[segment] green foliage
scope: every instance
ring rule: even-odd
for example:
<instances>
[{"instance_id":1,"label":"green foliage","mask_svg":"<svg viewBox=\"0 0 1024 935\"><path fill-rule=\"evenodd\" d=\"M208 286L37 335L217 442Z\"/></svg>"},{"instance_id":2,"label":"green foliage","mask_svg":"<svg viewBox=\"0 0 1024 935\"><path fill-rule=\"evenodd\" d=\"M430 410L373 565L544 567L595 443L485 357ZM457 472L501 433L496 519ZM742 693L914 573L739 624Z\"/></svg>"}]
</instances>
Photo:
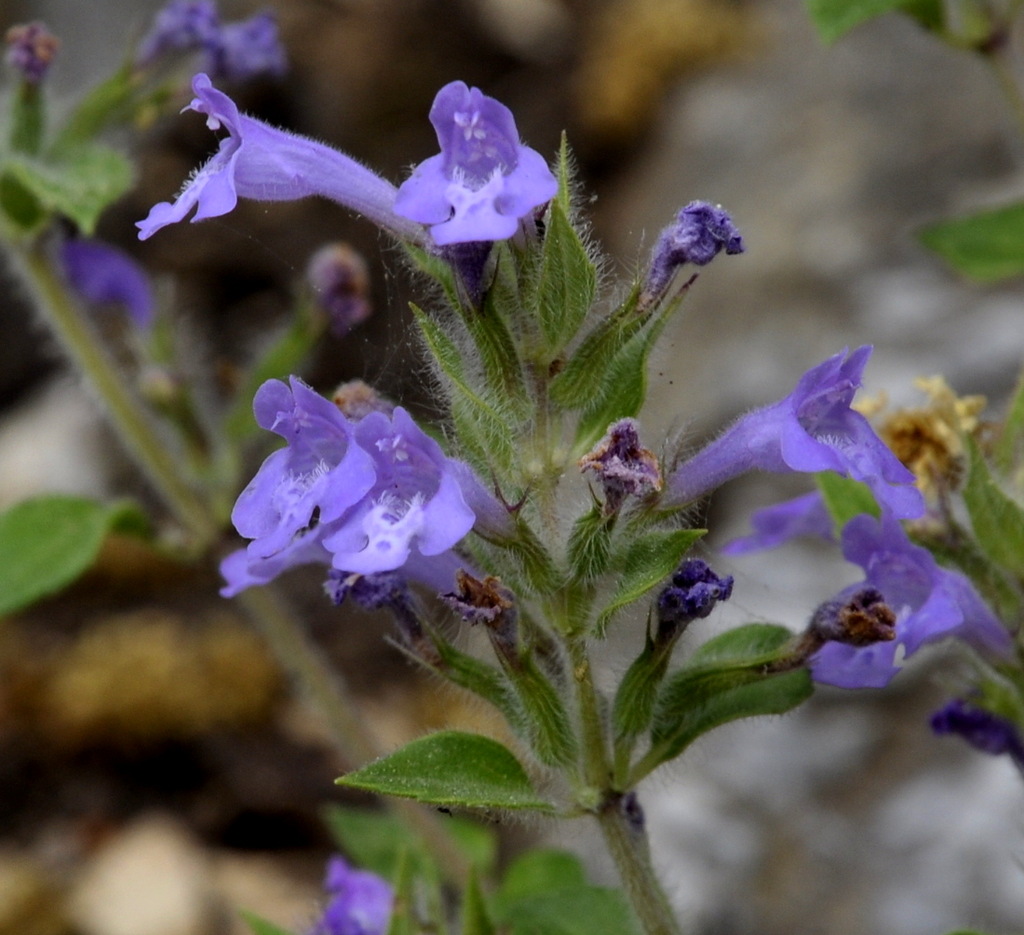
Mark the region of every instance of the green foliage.
<instances>
[{"instance_id":1,"label":"green foliage","mask_svg":"<svg viewBox=\"0 0 1024 935\"><path fill-rule=\"evenodd\" d=\"M970 460L969 471L963 495L979 547L992 561L1019 576L1024 576L1024 508L1004 492L993 476L974 439L966 438Z\"/></svg>"},{"instance_id":2,"label":"green foliage","mask_svg":"<svg viewBox=\"0 0 1024 935\"><path fill-rule=\"evenodd\" d=\"M394 891L394 900L387 935L420 935L422 929L419 923L415 888L416 880L413 863L407 853L403 853L399 856L398 865L393 879Z\"/></svg>"},{"instance_id":3,"label":"green foliage","mask_svg":"<svg viewBox=\"0 0 1024 935\"><path fill-rule=\"evenodd\" d=\"M242 911L240 914L254 935L292 935L291 932L253 913Z\"/></svg>"},{"instance_id":4,"label":"green foliage","mask_svg":"<svg viewBox=\"0 0 1024 935\"><path fill-rule=\"evenodd\" d=\"M61 160L51 162L16 154L9 155L0 165L0 207L13 231L23 235L32 233L54 212L71 219L87 235L92 233L102 211L127 190L132 180L132 170L128 161L112 149L96 144L83 144Z\"/></svg>"},{"instance_id":5,"label":"green foliage","mask_svg":"<svg viewBox=\"0 0 1024 935\"><path fill-rule=\"evenodd\" d=\"M699 529L678 530L650 532L630 543L621 557L614 561L614 565L620 572L618 584L609 602L599 615L596 626L598 633L602 634L615 613L640 598L674 572L683 556L706 531Z\"/></svg>"},{"instance_id":6,"label":"green foliage","mask_svg":"<svg viewBox=\"0 0 1024 935\"><path fill-rule=\"evenodd\" d=\"M638 935L638 926L621 892L587 884L584 870L576 857L564 851L542 849L529 852L517 859L509 869L495 898L495 917L500 925L515 935Z\"/></svg>"},{"instance_id":7,"label":"green foliage","mask_svg":"<svg viewBox=\"0 0 1024 935\"><path fill-rule=\"evenodd\" d=\"M61 495L46 495L23 501L0 514L0 614L7 614L24 608L38 600L56 593L73 582L93 565L108 534L118 530L137 531L145 527L145 520L135 506L123 502L107 504L80 497Z\"/></svg>"},{"instance_id":8,"label":"green foliage","mask_svg":"<svg viewBox=\"0 0 1024 935\"><path fill-rule=\"evenodd\" d=\"M323 813L328 827L339 846L354 863L391 881L395 880L403 854L408 854L417 875L438 878L439 874L424 842L395 813L332 804ZM471 866L484 875L493 871L497 855L497 841L493 831L477 822L463 816L451 815L440 825Z\"/></svg>"},{"instance_id":9,"label":"green foliage","mask_svg":"<svg viewBox=\"0 0 1024 935\"><path fill-rule=\"evenodd\" d=\"M1024 371L1022 371L999 435L996 447L996 461L998 466L1004 473L1009 474L1017 464L1024 464ZM1017 477L1018 484L1024 477Z\"/></svg>"},{"instance_id":10,"label":"green foliage","mask_svg":"<svg viewBox=\"0 0 1024 935\"><path fill-rule=\"evenodd\" d=\"M657 650L648 634L643 651L630 666L619 685L615 698L612 713L612 724L617 740L627 740L639 735L650 726L659 687L666 673L669 660L669 653Z\"/></svg>"},{"instance_id":11,"label":"green foliage","mask_svg":"<svg viewBox=\"0 0 1024 935\"><path fill-rule=\"evenodd\" d=\"M525 715L525 723L533 751L541 762L554 766L563 766L573 761L577 751L576 737L561 695L531 659L520 660L518 667L510 667L510 676L516 685Z\"/></svg>"},{"instance_id":12,"label":"green foliage","mask_svg":"<svg viewBox=\"0 0 1024 935\"><path fill-rule=\"evenodd\" d=\"M982 282L991 282L1024 274L1024 204L1019 203L937 223L923 230L919 236L923 244L938 254L958 272Z\"/></svg>"},{"instance_id":13,"label":"green foliage","mask_svg":"<svg viewBox=\"0 0 1024 935\"><path fill-rule=\"evenodd\" d=\"M935 30L941 29L945 20L942 0L806 0L808 11L820 35L825 42L831 43L853 28L880 15L895 11L910 15L924 27Z\"/></svg>"},{"instance_id":14,"label":"green foliage","mask_svg":"<svg viewBox=\"0 0 1024 935\"><path fill-rule=\"evenodd\" d=\"M549 361L558 355L566 343L574 337L590 310L596 291L597 271L580 236L573 227L561 200L555 198L549 209L545 234L537 299L540 322Z\"/></svg>"},{"instance_id":15,"label":"green foliage","mask_svg":"<svg viewBox=\"0 0 1024 935\"><path fill-rule=\"evenodd\" d=\"M803 668L780 672L771 672L771 663L785 657L792 634L784 627L765 624L749 624L715 637L698 649L682 668L669 677L658 696L651 735L652 747L638 769L641 777L660 764L676 757L698 737L716 727L734 720L759 715L785 713L808 698L814 692L809 672Z\"/></svg>"},{"instance_id":16,"label":"green foliage","mask_svg":"<svg viewBox=\"0 0 1024 935\"><path fill-rule=\"evenodd\" d=\"M848 521L861 514L868 514L878 518L881 512L876 500L870 489L864 483L837 474L831 470L815 474L815 480L829 513L833 520L837 533L845 526Z\"/></svg>"},{"instance_id":17,"label":"green foliage","mask_svg":"<svg viewBox=\"0 0 1024 935\"><path fill-rule=\"evenodd\" d=\"M455 731L441 731L413 741L395 752L336 780L339 785L376 793L410 798L438 805L478 808L550 810L551 805L539 797L524 769L512 753L500 743L484 736Z\"/></svg>"},{"instance_id":18,"label":"green foliage","mask_svg":"<svg viewBox=\"0 0 1024 935\"><path fill-rule=\"evenodd\" d=\"M471 873L463 896L461 935L495 935L496 930L475 873Z\"/></svg>"},{"instance_id":19,"label":"green foliage","mask_svg":"<svg viewBox=\"0 0 1024 935\"><path fill-rule=\"evenodd\" d=\"M576 522L570 535L568 546L568 558L571 579L576 583L586 584L593 581L606 571L611 553L611 537L615 517L604 515L602 505L595 503L592 508L581 516Z\"/></svg>"}]
</instances>

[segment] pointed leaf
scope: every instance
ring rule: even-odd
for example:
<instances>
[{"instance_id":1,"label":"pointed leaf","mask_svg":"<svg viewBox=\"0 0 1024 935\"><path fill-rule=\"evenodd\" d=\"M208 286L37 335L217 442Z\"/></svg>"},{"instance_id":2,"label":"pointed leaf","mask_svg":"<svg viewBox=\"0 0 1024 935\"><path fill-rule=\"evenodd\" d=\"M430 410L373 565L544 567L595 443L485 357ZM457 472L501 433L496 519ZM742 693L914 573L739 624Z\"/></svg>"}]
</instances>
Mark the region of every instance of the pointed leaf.
<instances>
[{"instance_id":1,"label":"pointed leaf","mask_svg":"<svg viewBox=\"0 0 1024 935\"><path fill-rule=\"evenodd\" d=\"M47 495L24 501L0 514L0 614L6 614L23 608L44 597L54 594L73 582L93 564L107 535L117 528L138 530L144 523L136 508L126 503L109 504L67 495Z\"/></svg>"},{"instance_id":2,"label":"pointed leaf","mask_svg":"<svg viewBox=\"0 0 1024 935\"><path fill-rule=\"evenodd\" d=\"M693 741L713 728L734 720L764 714L783 714L808 698L814 692L809 672L803 668L781 672L768 671L769 664L785 655L792 635L787 628L765 624L750 624L715 637L702 646L682 668L669 677L658 696L651 735L652 747L630 779L636 781L660 764L676 757Z\"/></svg>"},{"instance_id":3,"label":"pointed leaf","mask_svg":"<svg viewBox=\"0 0 1024 935\"><path fill-rule=\"evenodd\" d=\"M639 735L650 726L659 687L666 674L670 653L657 651L648 634L642 653L633 661L623 677L615 696L612 715L612 722L617 740L626 740Z\"/></svg>"},{"instance_id":4,"label":"pointed leaf","mask_svg":"<svg viewBox=\"0 0 1024 935\"><path fill-rule=\"evenodd\" d=\"M548 361L559 355L566 343L573 338L590 310L596 291L597 271L580 236L573 227L560 201L556 199L550 205L544 240L540 278L537 297L541 327L545 341Z\"/></svg>"},{"instance_id":5,"label":"pointed leaf","mask_svg":"<svg viewBox=\"0 0 1024 935\"><path fill-rule=\"evenodd\" d=\"M500 743L484 736L455 731L442 731L412 742L389 755L336 780L339 785L376 793L410 798L439 805L487 808L551 810L551 804L540 799L524 769L512 753Z\"/></svg>"},{"instance_id":6,"label":"pointed leaf","mask_svg":"<svg viewBox=\"0 0 1024 935\"><path fill-rule=\"evenodd\" d=\"M1019 576L1024 575L1024 508L1004 492L993 477L976 443L969 437L966 441L970 458L969 472L963 495L979 547L993 561Z\"/></svg>"},{"instance_id":7,"label":"pointed leaf","mask_svg":"<svg viewBox=\"0 0 1024 935\"><path fill-rule=\"evenodd\" d=\"M510 667L510 675L514 680L525 715L524 721L527 734L534 752L542 763L555 766L565 765L575 758L577 751L576 738L567 712L559 694L532 660L521 660L518 669Z\"/></svg>"},{"instance_id":8,"label":"pointed leaf","mask_svg":"<svg viewBox=\"0 0 1024 935\"><path fill-rule=\"evenodd\" d=\"M695 542L705 534L705 530L654 531L633 542L625 554L617 564L621 569L619 582L610 602L601 613L597 622L598 633L603 632L611 619L617 611L639 599L674 572L683 556Z\"/></svg>"},{"instance_id":9,"label":"pointed leaf","mask_svg":"<svg viewBox=\"0 0 1024 935\"><path fill-rule=\"evenodd\" d=\"M577 520L570 535L568 546L568 557L571 577L577 583L587 583L593 581L604 573L607 568L611 553L611 536L615 517L605 516L601 504L596 504Z\"/></svg>"},{"instance_id":10,"label":"pointed leaf","mask_svg":"<svg viewBox=\"0 0 1024 935\"><path fill-rule=\"evenodd\" d=\"M1020 458L1024 464L1024 371L1022 371L999 436L996 448L996 456L998 467L1008 475Z\"/></svg>"},{"instance_id":11,"label":"pointed leaf","mask_svg":"<svg viewBox=\"0 0 1024 935\"><path fill-rule=\"evenodd\" d=\"M940 255L957 271L976 280L990 282L1024 274L1024 204L1020 203L938 223L923 230L919 236L923 244Z\"/></svg>"},{"instance_id":12,"label":"pointed leaf","mask_svg":"<svg viewBox=\"0 0 1024 935\"><path fill-rule=\"evenodd\" d=\"M407 852L403 852L399 857L394 880L394 897L387 935L419 935L422 930L418 919L413 862Z\"/></svg>"}]
</instances>

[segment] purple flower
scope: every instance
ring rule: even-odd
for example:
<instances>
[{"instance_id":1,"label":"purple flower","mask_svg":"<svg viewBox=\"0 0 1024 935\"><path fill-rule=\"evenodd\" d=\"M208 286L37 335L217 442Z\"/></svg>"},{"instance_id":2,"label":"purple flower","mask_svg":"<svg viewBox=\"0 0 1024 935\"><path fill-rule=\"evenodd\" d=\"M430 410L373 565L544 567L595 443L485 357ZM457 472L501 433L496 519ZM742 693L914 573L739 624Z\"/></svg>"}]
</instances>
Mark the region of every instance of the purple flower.
<instances>
[{"instance_id":1,"label":"purple flower","mask_svg":"<svg viewBox=\"0 0 1024 935\"><path fill-rule=\"evenodd\" d=\"M241 115L231 98L214 88L207 74L197 74L191 83L196 96L188 107L207 116L207 125L212 129L224 128L228 134L221 142L218 152L191 178L174 202L156 204L145 220L137 223L140 239L147 239L164 226L183 220L195 207L193 222L230 213L240 197L266 201L292 200L319 194L355 210L397 236L416 242L424 240L420 227L394 214L395 187L351 158L323 144L272 127L256 119Z\"/></svg>"},{"instance_id":2,"label":"purple flower","mask_svg":"<svg viewBox=\"0 0 1024 935\"><path fill-rule=\"evenodd\" d=\"M556 195L558 184L540 153L521 144L513 116L509 108L458 80L443 87L436 96L429 117L437 133L441 153L422 162L400 188L394 209L402 216L429 226L436 245L478 241L494 241L509 238L518 231L520 220Z\"/></svg>"},{"instance_id":3,"label":"purple flower","mask_svg":"<svg viewBox=\"0 0 1024 935\"><path fill-rule=\"evenodd\" d=\"M332 333L337 337L344 337L357 325L371 316L373 310L369 300L370 282L367 266L363 257L346 243L333 243L322 247L313 254L306 267L306 279L313 293L316 304L326 313Z\"/></svg>"},{"instance_id":4,"label":"purple flower","mask_svg":"<svg viewBox=\"0 0 1024 935\"><path fill-rule=\"evenodd\" d=\"M694 501L734 477L753 469L775 472L816 472L830 470L868 484L880 504L899 518L918 518L926 510L922 495L914 484L914 477L876 435L865 417L850 407L872 348L866 345L848 355L845 350L805 373L792 393L779 402L754 411L740 418L725 433L675 470L667 481L667 506Z\"/></svg>"},{"instance_id":5,"label":"purple flower","mask_svg":"<svg viewBox=\"0 0 1024 935\"><path fill-rule=\"evenodd\" d=\"M976 707L961 699L953 699L932 715L930 724L934 732L940 735L955 734L960 736L976 749L991 755L1009 754L1020 769L1024 770L1024 743L1016 726L1009 720L982 708Z\"/></svg>"},{"instance_id":6,"label":"purple flower","mask_svg":"<svg viewBox=\"0 0 1024 935\"><path fill-rule=\"evenodd\" d=\"M828 641L810 660L814 680L846 688L885 686L898 671L897 656L900 646L907 657L926 644L953 635L994 654L1006 654L1013 644L1008 633L978 595L970 581L960 573L939 566L929 551L910 542L897 518L885 512L880 520L865 514L848 521L842 532L843 555L865 571L866 581L840 592L839 599L863 589L865 583L877 590L896 616L895 639L860 648Z\"/></svg>"},{"instance_id":7,"label":"purple flower","mask_svg":"<svg viewBox=\"0 0 1024 935\"><path fill-rule=\"evenodd\" d=\"M27 24L11 26L4 35L7 46L6 61L28 84L38 84L45 76L60 46L60 40L41 22L35 21Z\"/></svg>"},{"instance_id":8,"label":"purple flower","mask_svg":"<svg viewBox=\"0 0 1024 935\"><path fill-rule=\"evenodd\" d=\"M70 239L61 244L59 258L64 274L72 288L88 303L96 305L114 304L123 306L137 327L145 329L151 324L154 312L154 299L148 276L139 264L128 254L100 241L84 239Z\"/></svg>"},{"instance_id":9,"label":"purple flower","mask_svg":"<svg viewBox=\"0 0 1024 935\"><path fill-rule=\"evenodd\" d=\"M252 540L246 548L227 557L220 567L227 583L221 594L230 597L249 586L266 583L288 568L313 562L328 565L342 572L366 575L400 569L410 577L430 584L440 591L450 586L459 561L451 550L471 529L476 519L463 494L461 482L469 468L445 456L438 445L422 432L403 408L396 408L391 416L374 411L356 423L346 418L335 405L292 376L289 386L275 379L264 383L253 400L258 425L282 436L289 444L270 455L239 497L231 517L239 534Z\"/></svg>"},{"instance_id":10,"label":"purple flower","mask_svg":"<svg viewBox=\"0 0 1024 935\"><path fill-rule=\"evenodd\" d=\"M212 0L171 0L157 12L151 27L139 43L136 54L136 65L146 67L165 54L177 51L189 51L202 48L211 49L219 43L220 23L216 7Z\"/></svg>"},{"instance_id":11,"label":"purple flower","mask_svg":"<svg viewBox=\"0 0 1024 935\"><path fill-rule=\"evenodd\" d=\"M390 419L379 411L368 415L355 426L357 444L372 455L376 476L374 485L351 511L324 538L324 545L332 554L333 568L365 574L396 569L405 564L414 550L426 557L439 555L450 549L470 531L476 519L462 494L457 473L437 443L423 433L405 410L398 407Z\"/></svg>"},{"instance_id":12,"label":"purple flower","mask_svg":"<svg viewBox=\"0 0 1024 935\"><path fill-rule=\"evenodd\" d=\"M750 518L754 530L753 534L730 541L720 551L724 554L735 556L777 547L794 538L806 536L832 540L834 523L820 492L815 491L796 498L755 511Z\"/></svg>"},{"instance_id":13,"label":"purple flower","mask_svg":"<svg viewBox=\"0 0 1024 935\"><path fill-rule=\"evenodd\" d=\"M334 856L329 861L324 887L331 897L320 918L308 935L385 935L388 929L394 898L392 887L382 878L371 872L353 869L340 856Z\"/></svg>"},{"instance_id":14,"label":"purple flower","mask_svg":"<svg viewBox=\"0 0 1024 935\"><path fill-rule=\"evenodd\" d=\"M242 21L225 24L221 27L216 43L208 48L208 69L215 76L234 81L240 81L260 75L282 76L287 70L287 58L278 36L276 20L271 12L262 12Z\"/></svg>"},{"instance_id":15,"label":"purple flower","mask_svg":"<svg viewBox=\"0 0 1024 935\"><path fill-rule=\"evenodd\" d=\"M722 208L703 201L693 201L680 210L674 223L663 229L653 249L644 294L656 297L661 295L678 269L688 263L699 266L708 265L723 249L730 255L744 252L742 239L729 214Z\"/></svg>"}]
</instances>

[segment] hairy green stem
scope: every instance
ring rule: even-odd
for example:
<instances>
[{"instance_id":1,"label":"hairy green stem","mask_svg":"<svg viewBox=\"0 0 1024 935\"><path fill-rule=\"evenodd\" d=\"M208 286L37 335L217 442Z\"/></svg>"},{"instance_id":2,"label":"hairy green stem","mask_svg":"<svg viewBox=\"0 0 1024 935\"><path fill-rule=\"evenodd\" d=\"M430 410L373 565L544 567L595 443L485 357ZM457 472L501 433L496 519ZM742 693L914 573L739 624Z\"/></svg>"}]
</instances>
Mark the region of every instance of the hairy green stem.
<instances>
[{"instance_id":1,"label":"hairy green stem","mask_svg":"<svg viewBox=\"0 0 1024 935\"><path fill-rule=\"evenodd\" d=\"M208 545L220 531L217 522L203 498L183 479L174 453L153 426L151 416L122 378L121 369L106 348L91 322L84 316L40 245L22 250L15 248L11 253L16 270L31 293L37 309L45 318L68 356L105 405L110 423L125 446L174 515L202 545Z\"/></svg>"},{"instance_id":2,"label":"hairy green stem","mask_svg":"<svg viewBox=\"0 0 1024 935\"><path fill-rule=\"evenodd\" d=\"M608 798L596 815L606 844L620 874L625 892L647 935L681 935L681 930L665 894L658 882L651 864L647 837L642 818L631 793L624 796L617 794ZM631 806L636 810L636 815L630 815Z\"/></svg>"}]
</instances>

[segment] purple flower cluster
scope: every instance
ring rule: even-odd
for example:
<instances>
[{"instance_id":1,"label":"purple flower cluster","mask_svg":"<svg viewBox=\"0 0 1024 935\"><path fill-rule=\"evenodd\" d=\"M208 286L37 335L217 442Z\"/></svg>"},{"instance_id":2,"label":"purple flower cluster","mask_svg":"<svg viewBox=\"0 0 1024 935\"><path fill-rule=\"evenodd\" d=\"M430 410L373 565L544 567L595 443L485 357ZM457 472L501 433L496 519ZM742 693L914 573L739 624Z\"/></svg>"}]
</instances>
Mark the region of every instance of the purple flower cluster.
<instances>
[{"instance_id":1,"label":"purple flower cluster","mask_svg":"<svg viewBox=\"0 0 1024 935\"><path fill-rule=\"evenodd\" d=\"M229 597L250 586L266 583L284 571L301 564L320 563L341 571L367 575L398 570L439 590L449 590L460 562L451 550L472 528L476 518L462 490L472 499L482 490L466 466L445 456L438 444L423 433L405 410L398 406L390 416L376 411L355 422L346 418L336 406L293 376L289 385L272 379L255 394L254 410L259 425L282 436L289 444L269 456L237 501L231 516L237 531L252 542L226 558L220 567L227 583L221 593Z\"/></svg>"},{"instance_id":2,"label":"purple flower cluster","mask_svg":"<svg viewBox=\"0 0 1024 935\"><path fill-rule=\"evenodd\" d=\"M240 114L232 100L212 86L209 76L200 73L192 81L195 97L188 107L207 116L208 127L228 131L217 153L191 178L174 203L158 203L138 226L144 240L166 225L183 220L195 207L193 222L233 211L239 197L265 201L293 200L313 195L324 196L358 212L397 237L416 244L437 246L506 239L517 231L522 220L555 195L558 183L537 152L520 144L511 113L503 105L458 81L447 85L438 94L430 114L443 151L423 162L400 189L339 151Z\"/></svg>"},{"instance_id":3,"label":"purple flower cluster","mask_svg":"<svg viewBox=\"0 0 1024 935\"><path fill-rule=\"evenodd\" d=\"M210 0L172 0L158 12L150 29L140 42L136 54L136 65L147 67L166 54L173 52L203 51L206 63L204 70L229 80L244 80L261 74L280 75L287 70L287 58L278 36L276 21L272 13L262 12L242 21L221 24L215 4Z\"/></svg>"},{"instance_id":4,"label":"purple flower cluster","mask_svg":"<svg viewBox=\"0 0 1024 935\"><path fill-rule=\"evenodd\" d=\"M754 469L783 473L833 471L868 484L879 503L899 518L921 517L926 506L911 471L904 467L874 432L866 418L850 407L872 348L866 345L849 354L845 350L805 373L793 391L780 402L749 412L726 430L724 434L674 470L666 483L666 498L669 506L694 501L736 476Z\"/></svg>"},{"instance_id":5,"label":"purple flower cluster","mask_svg":"<svg viewBox=\"0 0 1024 935\"><path fill-rule=\"evenodd\" d=\"M383 935L387 932L394 900L394 891L387 881L373 873L352 868L340 855L329 859L324 887L331 899L308 935Z\"/></svg>"}]
</instances>

